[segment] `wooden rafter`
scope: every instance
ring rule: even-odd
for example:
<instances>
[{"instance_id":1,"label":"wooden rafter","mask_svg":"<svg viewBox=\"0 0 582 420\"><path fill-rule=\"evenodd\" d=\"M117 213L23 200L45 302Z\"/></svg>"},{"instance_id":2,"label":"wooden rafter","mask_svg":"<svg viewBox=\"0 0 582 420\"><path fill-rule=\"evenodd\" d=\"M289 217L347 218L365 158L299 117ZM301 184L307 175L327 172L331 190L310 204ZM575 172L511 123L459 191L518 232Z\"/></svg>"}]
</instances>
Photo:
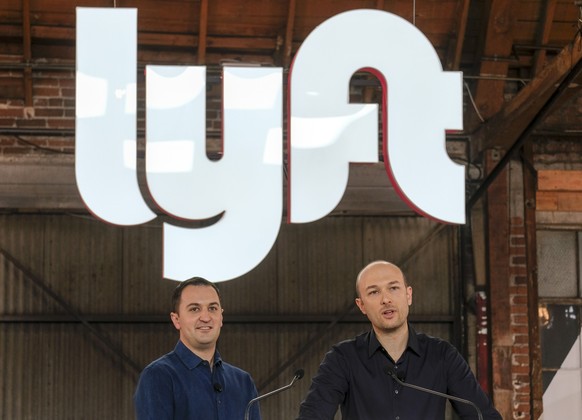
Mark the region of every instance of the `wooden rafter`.
<instances>
[{"instance_id":1,"label":"wooden rafter","mask_svg":"<svg viewBox=\"0 0 582 420\"><path fill-rule=\"evenodd\" d=\"M542 71L542 72L529 83L509 102L504 106L502 110L472 134L472 143L476 153L487 149L496 148L504 150L509 150L518 138L546 104L551 96L555 93L559 83L570 73L582 58L582 40L579 33L574 41L563 49ZM574 92L567 92L580 89L574 86L567 86L563 91L563 97L555 99L553 105L554 109ZM576 81L581 77L577 76Z\"/></svg>"},{"instance_id":2,"label":"wooden rafter","mask_svg":"<svg viewBox=\"0 0 582 420\"><path fill-rule=\"evenodd\" d=\"M461 59L469 12L470 0L462 0L459 5L457 16L457 27L456 32L449 44L445 67L449 70L459 70Z\"/></svg>"},{"instance_id":3,"label":"wooden rafter","mask_svg":"<svg viewBox=\"0 0 582 420\"><path fill-rule=\"evenodd\" d=\"M198 58L197 60L199 65L205 64L206 60L207 35L208 13L208 0L201 0L200 5L199 35L198 40Z\"/></svg>"},{"instance_id":4,"label":"wooden rafter","mask_svg":"<svg viewBox=\"0 0 582 420\"><path fill-rule=\"evenodd\" d=\"M286 27L284 43L283 64L285 68L289 67L291 61L293 42L294 27L295 23L296 9L296 0L289 0L287 20Z\"/></svg>"},{"instance_id":5,"label":"wooden rafter","mask_svg":"<svg viewBox=\"0 0 582 420\"><path fill-rule=\"evenodd\" d=\"M504 102L504 93L505 83L502 79L508 76L509 64L509 58L512 54L514 19L512 8L514 1L502 0L493 0L491 3L479 73L481 77L477 82L474 95L475 103L480 115L486 120L500 110ZM475 121L470 120L467 129L471 131Z\"/></svg>"},{"instance_id":6,"label":"wooden rafter","mask_svg":"<svg viewBox=\"0 0 582 420\"><path fill-rule=\"evenodd\" d=\"M540 47L548 43L550 32L556 9L557 0L546 0L544 3L544 7L540 21L540 27L538 31L537 43ZM535 76L542 70L546 57L546 51L543 49L535 51L532 69L532 75Z\"/></svg>"}]
</instances>

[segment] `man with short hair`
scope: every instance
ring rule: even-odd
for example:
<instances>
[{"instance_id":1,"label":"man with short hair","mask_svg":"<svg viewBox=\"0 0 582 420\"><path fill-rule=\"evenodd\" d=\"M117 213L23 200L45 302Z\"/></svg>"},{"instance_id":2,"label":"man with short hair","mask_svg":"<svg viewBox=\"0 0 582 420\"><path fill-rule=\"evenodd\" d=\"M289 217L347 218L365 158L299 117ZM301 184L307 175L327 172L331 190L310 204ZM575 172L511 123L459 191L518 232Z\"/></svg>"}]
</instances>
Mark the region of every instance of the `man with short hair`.
<instances>
[{"instance_id":1,"label":"man with short hair","mask_svg":"<svg viewBox=\"0 0 582 420\"><path fill-rule=\"evenodd\" d=\"M361 312L367 316L372 325L371 331L335 345L326 355L313 379L307 395L300 407L298 420L333 420L339 405L343 420L378 420L382 419L407 420L443 420L445 415L446 399L432 394L402 386L392 375L408 383L455 396L470 401L478 406L485 419L500 420L501 416L481 388L464 359L453 346L445 341L416 332L408 322L409 307L412 303L412 288L407 282L401 270L394 264L384 261L375 261L366 266L357 277L355 302ZM453 408L462 419L478 419L477 410L469 404L451 401Z\"/></svg>"},{"instance_id":2,"label":"man with short hair","mask_svg":"<svg viewBox=\"0 0 582 420\"><path fill-rule=\"evenodd\" d=\"M174 350L148 365L141 374L134 397L137 420L211 420L226 420L243 419L248 402L257 396L257 391L251 376L246 372L223 361L217 349L217 343L223 322L223 309L221 305L219 291L215 284L203 278L197 277L179 283L172 296L173 310L170 315L174 326L179 332L179 340ZM250 419L260 420L260 411L256 403L250 412Z\"/></svg>"}]
</instances>

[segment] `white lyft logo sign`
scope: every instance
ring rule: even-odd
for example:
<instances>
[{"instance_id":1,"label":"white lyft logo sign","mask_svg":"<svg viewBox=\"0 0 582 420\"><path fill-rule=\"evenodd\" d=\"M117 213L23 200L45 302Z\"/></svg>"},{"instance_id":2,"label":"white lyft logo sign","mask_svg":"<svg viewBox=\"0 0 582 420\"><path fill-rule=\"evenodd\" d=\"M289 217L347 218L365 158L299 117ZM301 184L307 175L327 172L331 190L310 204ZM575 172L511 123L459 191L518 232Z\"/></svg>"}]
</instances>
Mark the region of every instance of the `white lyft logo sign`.
<instances>
[{"instance_id":1,"label":"white lyft logo sign","mask_svg":"<svg viewBox=\"0 0 582 420\"><path fill-rule=\"evenodd\" d=\"M322 218L337 206L346 188L350 162L378 163L378 105L349 103L349 82L354 72L365 69L377 75L384 87L384 162L395 189L419 213L443 222L465 223L464 167L449 160L445 145L445 129L462 129L462 81L460 72L444 72L433 46L417 28L398 16L375 10L356 10L339 14L322 23L308 36L297 53L289 77L289 223L307 223ZM146 66L146 136L145 169L148 189L160 211L179 220L203 220L222 215L216 223L202 228L189 228L163 223L164 277L180 281L198 274L217 282L239 277L257 266L272 248L280 228L282 213L283 80L281 68L226 67L223 72L223 158L210 162L205 153L206 103L205 66ZM157 217L140 194L136 171L137 9L77 8L76 145L76 179L81 196L92 213L104 221L118 225L143 224Z\"/></svg>"}]
</instances>

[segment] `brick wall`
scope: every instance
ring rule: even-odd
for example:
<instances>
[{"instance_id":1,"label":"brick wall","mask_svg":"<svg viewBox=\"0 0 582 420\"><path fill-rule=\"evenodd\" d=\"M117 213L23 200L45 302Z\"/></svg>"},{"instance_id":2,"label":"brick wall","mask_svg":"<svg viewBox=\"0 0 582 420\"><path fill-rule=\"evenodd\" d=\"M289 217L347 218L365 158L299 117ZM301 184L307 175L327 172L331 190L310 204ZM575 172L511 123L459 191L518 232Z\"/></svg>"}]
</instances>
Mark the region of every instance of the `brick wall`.
<instances>
[{"instance_id":1,"label":"brick wall","mask_svg":"<svg viewBox=\"0 0 582 420\"><path fill-rule=\"evenodd\" d=\"M487 243L489 257L488 261L491 322L491 345L493 377L493 392L494 402L504 419L532 419L532 381L541 381L541 378L533 378L531 374L530 345L530 316L528 308L528 271L527 260L523 166L519 160L513 160L502 172L491 186L487 194L487 217L489 225ZM488 168L498 161L499 153L489 152L487 159Z\"/></svg>"},{"instance_id":2,"label":"brick wall","mask_svg":"<svg viewBox=\"0 0 582 420\"><path fill-rule=\"evenodd\" d=\"M33 71L30 76L32 100L31 104L26 103L26 83L24 72L20 70L11 70L0 72L0 154L4 155L44 153L73 153L74 148L75 100L75 80L73 71L59 71L51 70Z\"/></svg>"},{"instance_id":3,"label":"brick wall","mask_svg":"<svg viewBox=\"0 0 582 420\"><path fill-rule=\"evenodd\" d=\"M509 282L510 304L510 326L513 342L511 349L511 375L513 387L512 408L514 419L531 419L530 394L531 388L529 340L528 301L526 255L525 238L525 229L523 217L514 216L510 219L509 258L509 269L510 275Z\"/></svg>"},{"instance_id":4,"label":"brick wall","mask_svg":"<svg viewBox=\"0 0 582 420\"><path fill-rule=\"evenodd\" d=\"M17 69L0 71L0 154L5 155L39 154L46 153L74 153L75 103L75 74L73 70L34 70L30 75L32 102L26 105L26 82L24 71ZM216 82L207 86L207 132L209 147L214 150L218 148L221 132L222 86ZM138 102L137 123L138 137L143 139L145 127L145 76L138 73Z\"/></svg>"}]
</instances>

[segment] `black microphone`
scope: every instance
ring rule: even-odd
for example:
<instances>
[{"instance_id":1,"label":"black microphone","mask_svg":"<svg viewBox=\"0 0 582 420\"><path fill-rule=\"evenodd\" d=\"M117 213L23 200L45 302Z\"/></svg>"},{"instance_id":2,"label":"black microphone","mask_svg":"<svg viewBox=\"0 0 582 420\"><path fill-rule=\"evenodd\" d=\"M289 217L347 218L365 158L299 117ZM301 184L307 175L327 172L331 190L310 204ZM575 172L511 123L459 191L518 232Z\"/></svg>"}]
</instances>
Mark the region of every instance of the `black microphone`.
<instances>
[{"instance_id":1,"label":"black microphone","mask_svg":"<svg viewBox=\"0 0 582 420\"><path fill-rule=\"evenodd\" d=\"M247 405L245 413L244 420L248 420L251 406L258 401L285 390L291 388L297 380L300 380L304 375L304 369L299 369L295 371L294 376L291 382L287 385L278 389L272 391L263 395L257 397L249 401L248 405Z\"/></svg>"},{"instance_id":2,"label":"black microphone","mask_svg":"<svg viewBox=\"0 0 582 420\"><path fill-rule=\"evenodd\" d=\"M219 383L214 383L213 386L214 390L219 393L223 391L222 385Z\"/></svg>"},{"instance_id":3,"label":"black microphone","mask_svg":"<svg viewBox=\"0 0 582 420\"><path fill-rule=\"evenodd\" d=\"M392 377L396 382L403 386L439 396L445 398L449 399L463 403L468 404L474 407L477 413L479 420L483 420L481 411L478 406L474 403L468 400L464 399L451 395L443 393L416 385L407 383L402 380L390 367L385 367L385 373Z\"/></svg>"}]
</instances>

